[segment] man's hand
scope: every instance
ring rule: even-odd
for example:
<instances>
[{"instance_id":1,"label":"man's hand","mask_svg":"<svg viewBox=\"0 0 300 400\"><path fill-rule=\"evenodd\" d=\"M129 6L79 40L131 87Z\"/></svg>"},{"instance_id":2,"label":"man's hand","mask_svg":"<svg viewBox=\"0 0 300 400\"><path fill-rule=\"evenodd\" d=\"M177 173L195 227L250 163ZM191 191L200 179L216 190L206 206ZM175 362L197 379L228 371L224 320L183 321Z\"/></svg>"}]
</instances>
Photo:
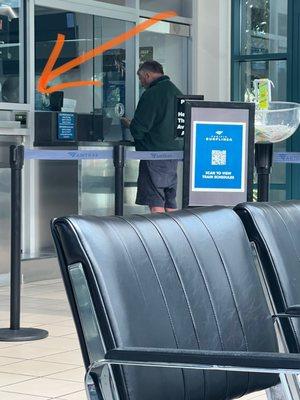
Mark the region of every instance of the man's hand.
<instances>
[{"instance_id":1,"label":"man's hand","mask_svg":"<svg viewBox=\"0 0 300 400\"><path fill-rule=\"evenodd\" d=\"M126 128L129 129L131 122L131 120L126 117L122 117L120 120L122 125Z\"/></svg>"}]
</instances>

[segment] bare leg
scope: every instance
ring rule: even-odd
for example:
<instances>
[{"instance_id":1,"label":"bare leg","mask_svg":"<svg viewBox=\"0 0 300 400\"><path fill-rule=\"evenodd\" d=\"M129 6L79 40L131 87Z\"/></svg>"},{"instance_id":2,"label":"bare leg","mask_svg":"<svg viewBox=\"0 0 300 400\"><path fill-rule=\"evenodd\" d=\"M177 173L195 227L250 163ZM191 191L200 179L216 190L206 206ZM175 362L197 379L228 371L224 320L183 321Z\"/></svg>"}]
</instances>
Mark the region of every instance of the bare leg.
<instances>
[{"instance_id":1,"label":"bare leg","mask_svg":"<svg viewBox=\"0 0 300 400\"><path fill-rule=\"evenodd\" d=\"M153 213L165 213L165 209L162 207L149 207L152 214Z\"/></svg>"},{"instance_id":2,"label":"bare leg","mask_svg":"<svg viewBox=\"0 0 300 400\"><path fill-rule=\"evenodd\" d=\"M174 212L179 210L177 209L176 209L166 208L165 211L169 213Z\"/></svg>"}]
</instances>

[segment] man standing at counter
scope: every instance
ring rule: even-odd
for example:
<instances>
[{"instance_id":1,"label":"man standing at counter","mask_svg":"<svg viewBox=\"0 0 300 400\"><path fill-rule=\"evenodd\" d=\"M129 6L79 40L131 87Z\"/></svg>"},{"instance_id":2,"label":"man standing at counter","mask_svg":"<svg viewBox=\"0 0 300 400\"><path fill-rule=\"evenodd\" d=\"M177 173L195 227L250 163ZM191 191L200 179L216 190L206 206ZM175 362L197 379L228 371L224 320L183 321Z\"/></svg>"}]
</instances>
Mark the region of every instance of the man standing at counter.
<instances>
[{"instance_id":1,"label":"man standing at counter","mask_svg":"<svg viewBox=\"0 0 300 400\"><path fill-rule=\"evenodd\" d=\"M171 82L169 77L165 75L162 65L155 61L146 61L140 67L137 73L142 86L146 89L140 99L132 122L127 118L122 118L123 125L130 129L132 135L135 141L135 146L137 151L175 151L182 150L183 145L181 141L175 140L174 135L175 111L175 95L181 95L180 90ZM177 181L177 166L178 162L175 160L141 160L139 168L138 187L136 204L149 206L152 213L172 212L177 209L176 199Z\"/></svg>"}]
</instances>

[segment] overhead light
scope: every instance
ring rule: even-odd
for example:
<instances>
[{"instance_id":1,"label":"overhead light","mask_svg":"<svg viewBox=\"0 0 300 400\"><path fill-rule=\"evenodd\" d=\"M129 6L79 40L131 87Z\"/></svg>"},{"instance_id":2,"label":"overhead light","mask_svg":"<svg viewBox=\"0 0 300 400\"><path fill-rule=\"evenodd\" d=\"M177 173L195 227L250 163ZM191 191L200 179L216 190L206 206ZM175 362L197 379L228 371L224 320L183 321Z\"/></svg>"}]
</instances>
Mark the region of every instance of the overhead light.
<instances>
[{"instance_id":1,"label":"overhead light","mask_svg":"<svg viewBox=\"0 0 300 400\"><path fill-rule=\"evenodd\" d=\"M18 18L18 16L17 14L11 6L5 4L1 4L0 7L0 15L2 15L8 17L8 20L11 21L13 19Z\"/></svg>"}]
</instances>

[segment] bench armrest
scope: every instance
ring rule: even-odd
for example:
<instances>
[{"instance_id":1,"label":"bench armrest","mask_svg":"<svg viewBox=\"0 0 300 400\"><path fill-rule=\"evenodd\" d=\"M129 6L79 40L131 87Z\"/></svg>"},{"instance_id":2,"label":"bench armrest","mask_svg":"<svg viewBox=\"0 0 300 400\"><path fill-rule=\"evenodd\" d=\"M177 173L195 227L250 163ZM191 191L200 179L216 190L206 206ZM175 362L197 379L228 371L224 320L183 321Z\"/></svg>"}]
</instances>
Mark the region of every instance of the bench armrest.
<instances>
[{"instance_id":1,"label":"bench armrest","mask_svg":"<svg viewBox=\"0 0 300 400\"><path fill-rule=\"evenodd\" d=\"M300 354L267 353L251 352L210 351L173 349L145 348L117 348L107 352L103 360L98 361L91 365L90 372L105 365L126 365L137 366L160 367L175 368L220 370L224 370L248 372L273 373L296 374L300 374Z\"/></svg>"},{"instance_id":2,"label":"bench armrest","mask_svg":"<svg viewBox=\"0 0 300 400\"><path fill-rule=\"evenodd\" d=\"M280 318L278 319L285 318L300 318L300 305L293 305L295 306L290 306L290 307L286 309L285 313L282 313L273 315L273 318Z\"/></svg>"},{"instance_id":3,"label":"bench armrest","mask_svg":"<svg viewBox=\"0 0 300 400\"><path fill-rule=\"evenodd\" d=\"M94 382L98 381L101 388L102 372L104 367L108 365L109 369L113 365L150 367L171 368L202 370L216 370L246 372L278 374L300 374L300 354L265 353L243 352L234 352L191 350L150 348L117 348L107 352L103 360L97 361L91 364L86 373L85 378L85 386L88 399L91 400L94 398L91 394L97 392L97 386Z\"/></svg>"}]
</instances>

